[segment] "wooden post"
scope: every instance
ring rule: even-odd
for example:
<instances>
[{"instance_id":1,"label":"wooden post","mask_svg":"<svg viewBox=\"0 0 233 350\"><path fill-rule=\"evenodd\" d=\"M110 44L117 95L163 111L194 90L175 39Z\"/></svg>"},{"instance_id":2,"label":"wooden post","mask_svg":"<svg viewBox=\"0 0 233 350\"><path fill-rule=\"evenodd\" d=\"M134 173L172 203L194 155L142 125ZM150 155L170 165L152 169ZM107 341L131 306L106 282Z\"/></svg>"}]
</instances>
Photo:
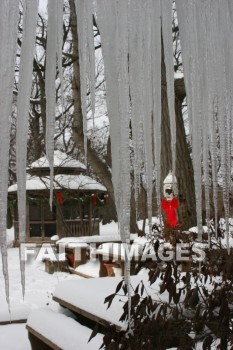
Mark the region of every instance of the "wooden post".
<instances>
[{"instance_id":1,"label":"wooden post","mask_svg":"<svg viewBox=\"0 0 233 350\"><path fill-rule=\"evenodd\" d=\"M92 228L93 230L92 225L92 201L90 201L89 210L89 236L92 235L93 235Z\"/></svg>"}]
</instances>

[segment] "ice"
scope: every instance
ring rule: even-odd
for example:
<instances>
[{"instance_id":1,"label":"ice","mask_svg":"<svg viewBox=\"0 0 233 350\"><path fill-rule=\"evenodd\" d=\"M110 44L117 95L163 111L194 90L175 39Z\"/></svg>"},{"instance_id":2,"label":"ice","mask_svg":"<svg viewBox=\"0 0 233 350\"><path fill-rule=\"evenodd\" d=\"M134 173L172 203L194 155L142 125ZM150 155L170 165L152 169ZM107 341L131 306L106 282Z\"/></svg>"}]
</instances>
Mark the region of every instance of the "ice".
<instances>
[{"instance_id":1,"label":"ice","mask_svg":"<svg viewBox=\"0 0 233 350\"><path fill-rule=\"evenodd\" d=\"M175 108L174 85L174 74L173 51L172 25L172 6L173 0L164 0L161 2L162 6L162 31L164 51L164 57L166 69L167 92L170 122L171 139L172 161L172 172L175 176L176 160L176 127Z\"/></svg>"},{"instance_id":2,"label":"ice","mask_svg":"<svg viewBox=\"0 0 233 350\"><path fill-rule=\"evenodd\" d=\"M63 0L58 0L56 1L57 7L57 58L59 75L61 88L60 87L61 93L61 103L62 115L63 113L63 109L64 99L63 92L64 94L63 81L63 74L62 59L63 39Z\"/></svg>"},{"instance_id":3,"label":"ice","mask_svg":"<svg viewBox=\"0 0 233 350\"><path fill-rule=\"evenodd\" d=\"M50 167L50 206L52 211L53 191L53 179L54 173L53 169L54 153L55 109L56 103L56 91L55 87L56 73L56 68L57 56L58 58L58 65L60 77L61 85L61 93L63 93L62 76L62 59L61 55L62 45L63 11L63 1L59 0L60 1L48 1L48 20L47 35L46 58L45 84L46 102L46 152Z\"/></svg>"},{"instance_id":4,"label":"ice","mask_svg":"<svg viewBox=\"0 0 233 350\"><path fill-rule=\"evenodd\" d=\"M85 157L87 153L87 93L88 79L89 81L90 91L91 95L92 113L94 119L95 107L95 60L94 45L93 22L93 11L92 0L87 0L84 2L81 0L76 0L77 25L78 33L79 62L80 66L81 93L81 100L83 119L84 145L85 153Z\"/></svg>"},{"instance_id":5,"label":"ice","mask_svg":"<svg viewBox=\"0 0 233 350\"><path fill-rule=\"evenodd\" d=\"M226 222L228 222L229 212L229 192L231 184L230 174L231 170L232 116L232 61L233 55L232 42L226 39L232 27L232 5L227 1L221 2L221 7L218 1L208 1L200 2L196 0L191 1L185 4L181 1L176 1L181 40L181 45L185 76L189 113L191 117L192 133L192 154L194 169L198 223L200 226L201 218L201 192L202 177L201 169L203 169L205 186L207 219L209 219L209 176L211 177L213 192L213 198L215 209L215 220L217 216L217 181L218 175L221 175L223 198ZM209 152L211 156L211 174L209 174ZM229 227L226 228L228 240L229 240ZM217 140L219 140L219 154L218 156ZM219 166L220 174L216 173Z\"/></svg>"},{"instance_id":6,"label":"ice","mask_svg":"<svg viewBox=\"0 0 233 350\"><path fill-rule=\"evenodd\" d=\"M28 123L30 100L32 81L33 62L35 46L36 28L37 21L38 1L36 0L25 0L23 4L23 32L20 61L19 82L19 90L17 104L17 123L16 146L16 164L18 188L18 214L20 219L19 222L19 245L25 241L26 219L26 174L27 152L27 141ZM22 290L24 296L25 291L25 268L24 263L20 257Z\"/></svg>"},{"instance_id":7,"label":"ice","mask_svg":"<svg viewBox=\"0 0 233 350\"><path fill-rule=\"evenodd\" d=\"M13 0L9 1L5 0L0 1L0 14L4 14L0 20L0 40L1 44L0 61L0 108L1 112L0 125L2 131L0 139L0 159L1 163L0 170L0 240L2 260L2 269L5 281L6 298L9 305L9 278L8 273L7 250L6 222L7 210L7 199L8 177L9 152L10 130L10 118L12 107L13 88L14 80L14 70L16 53L17 29L19 13L18 9L19 3Z\"/></svg>"},{"instance_id":8,"label":"ice","mask_svg":"<svg viewBox=\"0 0 233 350\"><path fill-rule=\"evenodd\" d=\"M161 11L160 4L160 0L153 3L154 8L153 12L154 20L152 20L152 27L153 39L151 44L152 56L152 85L153 107L153 113L154 123L153 127L154 139L154 173L156 181L156 192L158 211L159 217L161 217L161 208L160 210L161 197L160 195L161 191L160 187L161 171L160 161L161 155L161 24L160 15Z\"/></svg>"}]
</instances>

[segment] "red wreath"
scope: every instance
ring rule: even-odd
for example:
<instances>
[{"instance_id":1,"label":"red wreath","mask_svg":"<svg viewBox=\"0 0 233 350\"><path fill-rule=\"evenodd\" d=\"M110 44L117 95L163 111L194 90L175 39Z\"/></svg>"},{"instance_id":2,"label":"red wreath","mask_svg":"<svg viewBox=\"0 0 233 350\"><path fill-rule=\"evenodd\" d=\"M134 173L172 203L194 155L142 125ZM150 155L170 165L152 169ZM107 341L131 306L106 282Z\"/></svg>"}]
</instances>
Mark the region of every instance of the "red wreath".
<instances>
[{"instance_id":1,"label":"red wreath","mask_svg":"<svg viewBox=\"0 0 233 350\"><path fill-rule=\"evenodd\" d=\"M163 198L161 203L162 207L162 208L166 213L166 222L168 226L174 227L178 225L178 221L176 213L176 209L178 208L179 204L179 203L176 197L175 197L170 201L169 201L165 198Z\"/></svg>"}]
</instances>

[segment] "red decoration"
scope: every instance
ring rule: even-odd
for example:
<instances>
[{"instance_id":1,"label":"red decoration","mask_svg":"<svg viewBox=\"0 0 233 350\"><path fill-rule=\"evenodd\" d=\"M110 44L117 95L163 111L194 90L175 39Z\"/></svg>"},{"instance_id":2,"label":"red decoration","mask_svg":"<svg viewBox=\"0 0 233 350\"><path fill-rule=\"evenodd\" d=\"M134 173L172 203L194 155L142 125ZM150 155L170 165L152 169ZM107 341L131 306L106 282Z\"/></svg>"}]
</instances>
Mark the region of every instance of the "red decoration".
<instances>
[{"instance_id":1,"label":"red decoration","mask_svg":"<svg viewBox=\"0 0 233 350\"><path fill-rule=\"evenodd\" d=\"M176 197L173 197L171 201L169 201L165 198L163 198L161 203L162 207L162 208L166 213L166 222L168 226L174 227L178 225L178 221L176 213L176 211L177 207L178 209L179 203Z\"/></svg>"},{"instance_id":2,"label":"red decoration","mask_svg":"<svg viewBox=\"0 0 233 350\"><path fill-rule=\"evenodd\" d=\"M97 195L96 194L92 194L92 198L94 206L95 205L97 205Z\"/></svg>"},{"instance_id":3,"label":"red decoration","mask_svg":"<svg viewBox=\"0 0 233 350\"><path fill-rule=\"evenodd\" d=\"M62 204L63 204L63 200L62 193L60 192L56 192L56 195L59 203Z\"/></svg>"},{"instance_id":4,"label":"red decoration","mask_svg":"<svg viewBox=\"0 0 233 350\"><path fill-rule=\"evenodd\" d=\"M107 206L108 202L108 195L106 195L108 194L104 195L104 202Z\"/></svg>"}]
</instances>

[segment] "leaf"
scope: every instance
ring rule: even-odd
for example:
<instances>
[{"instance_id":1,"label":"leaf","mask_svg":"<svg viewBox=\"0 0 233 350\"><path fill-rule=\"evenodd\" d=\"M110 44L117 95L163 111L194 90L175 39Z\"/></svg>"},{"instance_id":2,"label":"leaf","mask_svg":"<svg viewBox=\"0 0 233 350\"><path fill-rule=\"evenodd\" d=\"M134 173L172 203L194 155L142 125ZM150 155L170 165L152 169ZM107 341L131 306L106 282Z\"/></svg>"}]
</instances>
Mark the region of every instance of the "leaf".
<instances>
[{"instance_id":1,"label":"leaf","mask_svg":"<svg viewBox=\"0 0 233 350\"><path fill-rule=\"evenodd\" d=\"M134 293L135 291L135 294L139 294L138 293L139 288L140 282L135 289Z\"/></svg>"},{"instance_id":2,"label":"leaf","mask_svg":"<svg viewBox=\"0 0 233 350\"><path fill-rule=\"evenodd\" d=\"M124 284L124 279L122 279L118 284L116 288L115 294L117 294L120 290L122 286L123 282Z\"/></svg>"},{"instance_id":3,"label":"leaf","mask_svg":"<svg viewBox=\"0 0 233 350\"><path fill-rule=\"evenodd\" d=\"M137 306L138 302L139 304L140 298L139 294L134 294L136 295L132 296L131 301L131 303L133 307Z\"/></svg>"},{"instance_id":4,"label":"leaf","mask_svg":"<svg viewBox=\"0 0 233 350\"><path fill-rule=\"evenodd\" d=\"M110 295L105 298L104 303L108 303L107 310L111 305L113 300L116 294L114 293Z\"/></svg>"},{"instance_id":5,"label":"leaf","mask_svg":"<svg viewBox=\"0 0 233 350\"><path fill-rule=\"evenodd\" d=\"M154 248L155 252L159 252L158 251L160 244L158 238L154 244Z\"/></svg>"},{"instance_id":6,"label":"leaf","mask_svg":"<svg viewBox=\"0 0 233 350\"><path fill-rule=\"evenodd\" d=\"M96 323L90 337L88 341L89 344L90 340L96 336L99 330L99 325L100 324Z\"/></svg>"},{"instance_id":7,"label":"leaf","mask_svg":"<svg viewBox=\"0 0 233 350\"><path fill-rule=\"evenodd\" d=\"M213 341L213 337L211 335L207 335L209 336L206 336L203 342L203 346L202 347L203 350L210 350L211 345Z\"/></svg>"},{"instance_id":8,"label":"leaf","mask_svg":"<svg viewBox=\"0 0 233 350\"><path fill-rule=\"evenodd\" d=\"M173 300L175 304L178 304L180 299L181 294L181 290L179 290L179 292L174 294L173 296Z\"/></svg>"},{"instance_id":9,"label":"leaf","mask_svg":"<svg viewBox=\"0 0 233 350\"><path fill-rule=\"evenodd\" d=\"M160 274L160 269L157 269L154 273L150 278L149 281L150 281L150 285L152 285L156 280L158 278Z\"/></svg>"},{"instance_id":10,"label":"leaf","mask_svg":"<svg viewBox=\"0 0 233 350\"><path fill-rule=\"evenodd\" d=\"M124 292L125 296L126 295L128 291L127 286L125 283L122 288Z\"/></svg>"},{"instance_id":11,"label":"leaf","mask_svg":"<svg viewBox=\"0 0 233 350\"><path fill-rule=\"evenodd\" d=\"M119 320L121 322L122 320L122 322L126 320L128 314L128 310L125 310L121 316Z\"/></svg>"},{"instance_id":12,"label":"leaf","mask_svg":"<svg viewBox=\"0 0 233 350\"><path fill-rule=\"evenodd\" d=\"M112 337L108 332L107 335L106 333L103 339L104 344L106 347L111 343Z\"/></svg>"},{"instance_id":13,"label":"leaf","mask_svg":"<svg viewBox=\"0 0 233 350\"><path fill-rule=\"evenodd\" d=\"M199 301L198 290L197 288L196 288L192 290L192 294L188 301L189 306L192 308L196 307L196 305L197 305Z\"/></svg>"},{"instance_id":14,"label":"leaf","mask_svg":"<svg viewBox=\"0 0 233 350\"><path fill-rule=\"evenodd\" d=\"M143 295L145 287L143 283L142 282L141 291L141 297Z\"/></svg>"}]
</instances>

